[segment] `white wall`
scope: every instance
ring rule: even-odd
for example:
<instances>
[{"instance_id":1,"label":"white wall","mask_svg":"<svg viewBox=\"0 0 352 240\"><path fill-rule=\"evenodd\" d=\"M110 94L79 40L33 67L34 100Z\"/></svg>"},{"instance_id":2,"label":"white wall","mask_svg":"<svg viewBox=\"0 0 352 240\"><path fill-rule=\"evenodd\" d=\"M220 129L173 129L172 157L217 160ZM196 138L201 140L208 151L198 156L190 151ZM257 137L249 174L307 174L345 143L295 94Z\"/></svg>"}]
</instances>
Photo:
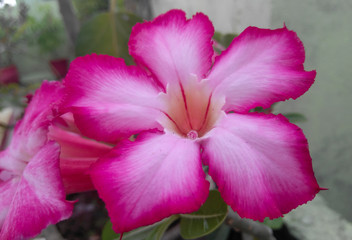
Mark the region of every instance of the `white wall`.
<instances>
[{"instance_id":1,"label":"white wall","mask_svg":"<svg viewBox=\"0 0 352 240\"><path fill-rule=\"evenodd\" d=\"M187 12L188 17L190 17L197 12L202 12L209 16L215 27L215 30L225 33L230 32L235 33L239 33L248 26L253 25L260 27L268 28L270 26L271 16L271 0L151 0L154 16L156 16L171 9L176 8L182 9Z\"/></svg>"}]
</instances>

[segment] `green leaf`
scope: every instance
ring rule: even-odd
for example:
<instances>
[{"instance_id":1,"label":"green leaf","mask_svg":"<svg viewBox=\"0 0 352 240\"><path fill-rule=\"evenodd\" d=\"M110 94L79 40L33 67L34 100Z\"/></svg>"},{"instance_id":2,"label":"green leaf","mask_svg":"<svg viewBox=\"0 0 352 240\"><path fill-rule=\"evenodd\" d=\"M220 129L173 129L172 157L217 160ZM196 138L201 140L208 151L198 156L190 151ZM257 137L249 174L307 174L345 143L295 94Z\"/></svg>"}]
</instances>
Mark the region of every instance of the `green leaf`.
<instances>
[{"instance_id":1,"label":"green leaf","mask_svg":"<svg viewBox=\"0 0 352 240\"><path fill-rule=\"evenodd\" d=\"M164 220L152 230L152 231L145 240L160 240L165 232L172 223L180 217L178 215L174 215Z\"/></svg>"},{"instance_id":2,"label":"green leaf","mask_svg":"<svg viewBox=\"0 0 352 240\"><path fill-rule=\"evenodd\" d=\"M115 13L115 14L109 12L107 13L102 13L97 15L82 26L78 37L75 52L77 56L81 56L92 53L104 54L124 58L127 64L132 64L133 62L132 58L129 54L128 49L128 42L132 28L137 22L141 22L142 19L130 13L122 12Z\"/></svg>"},{"instance_id":3,"label":"green leaf","mask_svg":"<svg viewBox=\"0 0 352 240\"><path fill-rule=\"evenodd\" d=\"M256 112L263 112L266 110L262 107L256 107L251 111Z\"/></svg>"},{"instance_id":4,"label":"green leaf","mask_svg":"<svg viewBox=\"0 0 352 240\"><path fill-rule=\"evenodd\" d=\"M280 229L283 225L283 220L280 216L280 218L272 219L273 220L267 219L269 218L264 219L263 223L274 230Z\"/></svg>"},{"instance_id":5,"label":"green leaf","mask_svg":"<svg viewBox=\"0 0 352 240\"><path fill-rule=\"evenodd\" d=\"M105 225L102 232L102 240L109 240L118 239L120 235L120 234L115 233L112 228L112 224L110 220L108 220Z\"/></svg>"},{"instance_id":6,"label":"green leaf","mask_svg":"<svg viewBox=\"0 0 352 240\"><path fill-rule=\"evenodd\" d=\"M151 225L149 226L138 228L129 232L124 233L123 236L123 240L145 240L145 237L153 231L154 225ZM110 220L105 224L105 225L103 229L102 236L102 240L119 240L120 238L120 234L115 233L112 228L112 224Z\"/></svg>"},{"instance_id":7,"label":"green leaf","mask_svg":"<svg viewBox=\"0 0 352 240\"><path fill-rule=\"evenodd\" d=\"M168 228L173 222L179 218L179 216L178 215L174 215L170 217L163 220L152 225L147 226L139 228L123 234L123 240L160 240L163 235ZM103 229L102 236L102 240L119 240L120 236L120 234L115 233L113 229L112 228L112 224L110 220L108 220Z\"/></svg>"},{"instance_id":8,"label":"green leaf","mask_svg":"<svg viewBox=\"0 0 352 240\"><path fill-rule=\"evenodd\" d=\"M238 34L229 33L225 34L219 33L220 32L215 32L213 38L224 47L226 48L230 45L234 38L238 36Z\"/></svg>"},{"instance_id":9,"label":"green leaf","mask_svg":"<svg viewBox=\"0 0 352 240\"><path fill-rule=\"evenodd\" d=\"M222 223L225 219L227 214L228 208L226 204L221 197L219 192L215 190L210 191L208 199L198 211L190 214L182 214L181 217L180 228L181 236L186 239L191 239L196 238L207 235L217 229Z\"/></svg>"},{"instance_id":10,"label":"green leaf","mask_svg":"<svg viewBox=\"0 0 352 240\"><path fill-rule=\"evenodd\" d=\"M288 118L290 122L303 122L307 120L305 116L303 114L297 113L285 113L287 114L282 114L287 118Z\"/></svg>"}]
</instances>

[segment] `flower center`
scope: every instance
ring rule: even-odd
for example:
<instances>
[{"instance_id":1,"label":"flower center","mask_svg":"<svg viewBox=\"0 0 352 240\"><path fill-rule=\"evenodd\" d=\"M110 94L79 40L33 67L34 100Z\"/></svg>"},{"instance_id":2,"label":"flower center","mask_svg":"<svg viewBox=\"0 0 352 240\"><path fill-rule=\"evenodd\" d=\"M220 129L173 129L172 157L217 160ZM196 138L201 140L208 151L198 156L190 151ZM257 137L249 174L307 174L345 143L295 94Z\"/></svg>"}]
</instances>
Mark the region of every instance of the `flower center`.
<instances>
[{"instance_id":1,"label":"flower center","mask_svg":"<svg viewBox=\"0 0 352 240\"><path fill-rule=\"evenodd\" d=\"M212 129L214 124L220 115L222 104L222 102L214 99L206 81L206 80L199 81L194 77L184 83L180 83L177 85L168 86L167 93L163 96L165 105L164 111L165 117L161 122L165 129L182 136L193 140L203 136L210 130Z\"/></svg>"},{"instance_id":2,"label":"flower center","mask_svg":"<svg viewBox=\"0 0 352 240\"><path fill-rule=\"evenodd\" d=\"M187 137L192 140L196 140L194 139L198 138L198 134L197 131L193 130L192 130L187 133Z\"/></svg>"}]
</instances>

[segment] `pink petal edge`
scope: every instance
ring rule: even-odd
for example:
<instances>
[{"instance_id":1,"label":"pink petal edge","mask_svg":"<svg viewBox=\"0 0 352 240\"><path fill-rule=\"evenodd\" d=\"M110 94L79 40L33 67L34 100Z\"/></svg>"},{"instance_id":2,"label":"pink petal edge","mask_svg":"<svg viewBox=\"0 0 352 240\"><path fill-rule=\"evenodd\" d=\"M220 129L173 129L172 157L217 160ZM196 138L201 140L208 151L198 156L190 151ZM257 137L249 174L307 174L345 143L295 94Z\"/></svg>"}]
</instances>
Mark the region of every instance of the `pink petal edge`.
<instances>
[{"instance_id":1,"label":"pink petal edge","mask_svg":"<svg viewBox=\"0 0 352 240\"><path fill-rule=\"evenodd\" d=\"M305 54L303 45L295 32L289 30L285 27L275 30L265 29L261 29L254 27L249 27L235 38L229 47L220 56L216 58L215 63L208 77L212 86L216 90L214 94L225 95L226 102L223 108L225 111L246 112L250 109L260 106L267 108L271 106L274 102L283 101L291 98L296 99L307 91L313 83L316 75L316 71L305 71L303 65L305 58Z\"/></svg>"},{"instance_id":2,"label":"pink petal edge","mask_svg":"<svg viewBox=\"0 0 352 240\"><path fill-rule=\"evenodd\" d=\"M204 163L209 165L209 174L218 186L223 199L242 217L263 221L265 217L274 218L279 217L300 205L312 200L320 190L319 186L314 176L311 159L308 148L308 143L301 130L281 115L247 114L229 114L218 122L216 127L207 134L202 141Z\"/></svg>"},{"instance_id":3,"label":"pink petal edge","mask_svg":"<svg viewBox=\"0 0 352 240\"><path fill-rule=\"evenodd\" d=\"M185 12L178 10L172 10L159 16L150 22L138 23L133 27L129 43L129 51L137 63L148 68L160 83L166 88L167 84L177 84L189 78L191 73L197 75L201 80L209 70L212 64L213 49L212 46L212 37L214 33L213 25L206 15L198 13L191 19L187 21Z\"/></svg>"},{"instance_id":4,"label":"pink petal edge","mask_svg":"<svg viewBox=\"0 0 352 240\"><path fill-rule=\"evenodd\" d=\"M113 230L119 233L127 232L136 228L157 222L173 214L190 213L197 210L206 200L209 190L209 184L205 179L205 174L202 169L200 157L199 145L195 142L188 139L178 137L174 135L155 133L145 133L138 136L137 140L133 142L126 140L122 142L109 154L101 159L91 167L91 176L94 184L100 196L104 201L113 225Z\"/></svg>"},{"instance_id":5,"label":"pink petal edge","mask_svg":"<svg viewBox=\"0 0 352 240\"><path fill-rule=\"evenodd\" d=\"M160 91L160 89L154 81L142 70L135 66L127 66L122 59L115 58L110 56L94 54L76 58L71 64L69 71L64 81L66 89L66 98L63 107L64 111L70 111L74 114L74 118L78 127L83 134L89 137L100 141L115 142L121 137L127 137L140 131L158 128L159 124L155 120L155 115L159 114L157 97ZM108 130L109 134L105 134Z\"/></svg>"},{"instance_id":6,"label":"pink petal edge","mask_svg":"<svg viewBox=\"0 0 352 240\"><path fill-rule=\"evenodd\" d=\"M33 158L27 165L19 182L0 233L0 239L10 239L17 240L32 237L41 232L41 230L50 224L54 224L71 216L74 204L65 200L65 194L59 170L59 145L53 142L48 142Z\"/></svg>"}]
</instances>

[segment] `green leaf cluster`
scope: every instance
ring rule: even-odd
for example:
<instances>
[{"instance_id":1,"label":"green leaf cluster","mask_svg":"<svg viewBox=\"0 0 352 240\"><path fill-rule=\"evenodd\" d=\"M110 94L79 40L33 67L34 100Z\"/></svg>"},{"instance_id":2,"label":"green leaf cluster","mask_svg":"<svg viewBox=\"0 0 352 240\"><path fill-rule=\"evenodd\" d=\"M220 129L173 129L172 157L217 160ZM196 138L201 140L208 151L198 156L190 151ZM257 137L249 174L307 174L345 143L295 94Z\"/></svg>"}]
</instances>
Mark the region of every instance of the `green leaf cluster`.
<instances>
[{"instance_id":1,"label":"green leaf cluster","mask_svg":"<svg viewBox=\"0 0 352 240\"><path fill-rule=\"evenodd\" d=\"M128 42L132 28L135 24L142 21L142 19L130 13L124 12L118 12L116 13L110 12L100 13L82 25L81 30L78 36L75 53L77 57L92 53L105 54L117 57L124 58L127 64L133 64L133 60L128 51Z\"/></svg>"},{"instance_id":2,"label":"green leaf cluster","mask_svg":"<svg viewBox=\"0 0 352 240\"><path fill-rule=\"evenodd\" d=\"M219 192L213 189L209 194L207 201L203 204L199 210L193 213L189 214L174 215L170 217L152 225L136 229L123 235L123 240L160 240L168 228L174 223L179 224L181 236L185 239L192 239L201 237L212 233L213 231L212 239L225 239L221 236L227 236L229 232L229 229L225 227L219 228L227 216L228 207L222 199ZM120 235L115 233L112 229L112 225L111 221L108 221L103 229L102 240L112 240L119 239Z\"/></svg>"},{"instance_id":3,"label":"green leaf cluster","mask_svg":"<svg viewBox=\"0 0 352 240\"><path fill-rule=\"evenodd\" d=\"M28 43L31 45L38 47L41 54L47 54L54 53L55 55L55 50L61 46L64 41L64 28L63 24L60 19L55 16L50 8L45 7L42 12L42 16L39 18L30 16L24 26Z\"/></svg>"},{"instance_id":4,"label":"green leaf cluster","mask_svg":"<svg viewBox=\"0 0 352 240\"><path fill-rule=\"evenodd\" d=\"M123 240L157 240L161 239L161 238L165 232L172 223L179 218L177 215L174 215L170 217L152 225L144 227L139 228L123 234ZM120 239L120 234L115 233L112 229L112 224L110 220L109 220L104 227L102 235L102 240L111 240Z\"/></svg>"}]
</instances>

